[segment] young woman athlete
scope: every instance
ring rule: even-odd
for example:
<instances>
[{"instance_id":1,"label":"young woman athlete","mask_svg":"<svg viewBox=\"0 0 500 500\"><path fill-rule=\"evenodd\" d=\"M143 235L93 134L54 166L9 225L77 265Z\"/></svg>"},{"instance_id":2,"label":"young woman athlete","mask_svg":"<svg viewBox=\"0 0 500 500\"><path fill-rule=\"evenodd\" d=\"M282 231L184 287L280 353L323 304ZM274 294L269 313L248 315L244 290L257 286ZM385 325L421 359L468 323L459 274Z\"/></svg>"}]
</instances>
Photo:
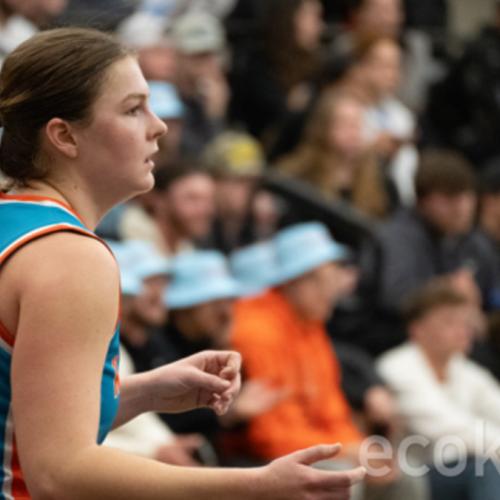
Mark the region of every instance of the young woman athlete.
<instances>
[{"instance_id":1,"label":"young woman athlete","mask_svg":"<svg viewBox=\"0 0 500 500\"><path fill-rule=\"evenodd\" d=\"M223 414L240 388L240 356L232 352L205 352L156 370L118 381L119 273L109 249L92 233L98 222L111 207L153 187L152 158L166 126L149 110L148 88L134 56L111 37L96 31L68 28L42 32L23 44L7 58L0 74L0 117L3 128L0 150L0 169L9 182L0 198L0 499L129 500L348 499L350 484L362 479L363 471L322 472L308 465L336 454L339 446L323 445L287 456L263 467L251 469L194 469L169 466L99 446L108 431L145 411L179 412L206 405Z\"/></svg>"}]
</instances>

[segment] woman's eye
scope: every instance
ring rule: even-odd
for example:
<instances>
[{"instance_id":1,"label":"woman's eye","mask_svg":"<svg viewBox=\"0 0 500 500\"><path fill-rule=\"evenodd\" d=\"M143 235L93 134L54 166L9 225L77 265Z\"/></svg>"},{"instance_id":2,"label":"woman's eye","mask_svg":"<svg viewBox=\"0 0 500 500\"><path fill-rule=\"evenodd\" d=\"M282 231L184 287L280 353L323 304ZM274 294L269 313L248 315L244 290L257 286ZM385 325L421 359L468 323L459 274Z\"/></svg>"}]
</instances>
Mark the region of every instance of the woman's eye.
<instances>
[{"instance_id":1,"label":"woman's eye","mask_svg":"<svg viewBox=\"0 0 500 500\"><path fill-rule=\"evenodd\" d=\"M127 111L127 114L134 116L137 115L141 108L140 104L139 106L136 106Z\"/></svg>"}]
</instances>

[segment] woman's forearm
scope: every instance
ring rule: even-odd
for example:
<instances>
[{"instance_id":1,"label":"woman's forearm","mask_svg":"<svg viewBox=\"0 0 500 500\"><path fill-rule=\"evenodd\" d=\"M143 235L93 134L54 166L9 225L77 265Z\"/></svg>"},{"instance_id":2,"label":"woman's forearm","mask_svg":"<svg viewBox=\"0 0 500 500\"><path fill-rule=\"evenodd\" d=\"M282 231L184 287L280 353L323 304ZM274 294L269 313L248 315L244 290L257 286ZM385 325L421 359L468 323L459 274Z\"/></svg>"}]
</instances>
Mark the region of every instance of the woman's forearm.
<instances>
[{"instance_id":1,"label":"woman's forearm","mask_svg":"<svg viewBox=\"0 0 500 500\"><path fill-rule=\"evenodd\" d=\"M151 376L150 372L142 373L128 376L121 381L120 390L120 404L118 413L113 424L113 428L119 427L141 414L152 410L151 395L150 396Z\"/></svg>"},{"instance_id":2,"label":"woman's forearm","mask_svg":"<svg viewBox=\"0 0 500 500\"><path fill-rule=\"evenodd\" d=\"M46 483L47 491L33 492L34 498L49 498L53 500L66 500L70 491L72 500L152 500L184 500L188 499L207 500L248 500L274 498L263 494L267 488L264 484L262 469L220 469L176 467L126 454L103 446L99 447L95 446L80 453L55 474L51 484Z\"/></svg>"}]
</instances>

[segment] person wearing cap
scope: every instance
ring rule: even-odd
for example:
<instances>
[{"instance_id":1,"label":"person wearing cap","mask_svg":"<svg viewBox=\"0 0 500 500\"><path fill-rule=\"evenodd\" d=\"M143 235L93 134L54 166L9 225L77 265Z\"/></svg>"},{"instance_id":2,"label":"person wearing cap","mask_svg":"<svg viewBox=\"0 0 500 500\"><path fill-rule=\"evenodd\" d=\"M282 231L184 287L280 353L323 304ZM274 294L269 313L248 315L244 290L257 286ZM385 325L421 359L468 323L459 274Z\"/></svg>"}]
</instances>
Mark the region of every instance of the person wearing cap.
<instances>
[{"instance_id":1,"label":"person wearing cap","mask_svg":"<svg viewBox=\"0 0 500 500\"><path fill-rule=\"evenodd\" d=\"M278 216L276 206L273 214L263 220L258 209L260 197L272 195L258 190L258 184L264 172L266 164L263 150L259 142L247 133L231 130L222 133L208 145L203 154L203 162L213 175L216 182L216 197L217 213L212 233L213 245L224 252L228 252L244 243L257 240L267 236L270 230L274 230Z\"/></svg>"},{"instance_id":2,"label":"person wearing cap","mask_svg":"<svg viewBox=\"0 0 500 500\"><path fill-rule=\"evenodd\" d=\"M169 81L173 79L176 71L176 63L175 50L166 33L169 26L169 17L166 12L158 12L145 8L141 8L123 21L118 27L118 35L123 42L137 51L139 64L144 75L147 80L164 81Z\"/></svg>"},{"instance_id":3,"label":"person wearing cap","mask_svg":"<svg viewBox=\"0 0 500 500\"><path fill-rule=\"evenodd\" d=\"M19 45L26 40L38 32L41 26L46 26L63 12L66 8L68 4L68 0L54 0L49 2L42 0L33 0L29 2L18 0L0 1L0 66L2 65L5 57Z\"/></svg>"},{"instance_id":4,"label":"person wearing cap","mask_svg":"<svg viewBox=\"0 0 500 500\"><path fill-rule=\"evenodd\" d=\"M185 108L185 123L181 146L183 152L192 155L200 154L205 146L224 129L226 114L229 98L229 87L224 71L222 57L226 44L224 30L219 20L206 12L194 10L178 18L172 26L171 35L177 54L178 65L175 82L180 92Z\"/></svg>"},{"instance_id":5,"label":"person wearing cap","mask_svg":"<svg viewBox=\"0 0 500 500\"><path fill-rule=\"evenodd\" d=\"M206 349L218 349L228 345L228 335L233 320L235 299L246 291L239 282L231 276L226 259L221 253L211 250L185 252L175 258L172 264L172 280L165 294L165 300L169 310L169 320L164 332L168 347L168 355L162 360L165 364ZM231 411L221 420L211 411L197 410L179 415L160 415L163 419L175 432L184 433L199 432L214 444L222 425L228 427L247 420L252 416L268 410L283 397L283 391L272 389L263 384L256 382L244 386Z\"/></svg>"},{"instance_id":6,"label":"person wearing cap","mask_svg":"<svg viewBox=\"0 0 500 500\"><path fill-rule=\"evenodd\" d=\"M263 380L275 387L289 390L289 396L269 411L252 419L244 432L245 449L253 455L263 460L269 460L321 440L342 442L345 450L342 459L355 464L361 459L358 455L364 436L354 423L352 412L341 388L339 365L324 325L337 301L344 292L345 275L340 263L349 256L346 248L334 241L325 226L319 223L311 222L294 225L279 231L274 240L276 256L274 288L260 296L240 301L237 307L231 338L232 347L241 353L248 380ZM420 481L401 475L392 460L383 460L371 463L372 471L385 466L389 473L367 481L365 495L356 498L378 498L404 500L427 498L425 488ZM327 467L336 467L340 464L321 464Z\"/></svg>"},{"instance_id":7,"label":"person wearing cap","mask_svg":"<svg viewBox=\"0 0 500 500\"><path fill-rule=\"evenodd\" d=\"M111 243L110 245L119 263L121 290L121 314L120 375L122 379L137 372L137 367L131 355L138 348L143 347L150 337L148 329L157 315L149 313L141 313L144 294L152 294L146 289L152 286L152 280L165 282L170 269L166 260L155 254L151 247L141 242L122 243ZM144 457L175 465L194 466L199 464L193 457L195 450L203 445L203 438L197 435L177 436L153 413L144 413L126 424L112 431L105 440L104 445ZM160 297L162 298L164 290L162 288Z\"/></svg>"},{"instance_id":8,"label":"person wearing cap","mask_svg":"<svg viewBox=\"0 0 500 500\"><path fill-rule=\"evenodd\" d=\"M347 342L341 342L335 339L334 348L340 364L342 375L342 389L349 403L355 411L361 411L366 427L386 435L391 435L398 432L398 426L395 401L377 374L372 358L359 348ZM274 286L276 263L275 249L272 241L263 241L246 246L232 252L229 257L232 273L244 288L246 296L259 296ZM346 280L345 295L351 293L357 280L357 271L351 266L345 273Z\"/></svg>"},{"instance_id":9,"label":"person wearing cap","mask_svg":"<svg viewBox=\"0 0 500 500\"><path fill-rule=\"evenodd\" d=\"M176 87L172 83L161 81L149 81L148 84L150 93L149 97L149 101L151 109L156 115L164 121L168 128L168 133L159 140L158 145L160 149L159 155L172 159L178 157L183 126L184 106L181 100Z\"/></svg>"},{"instance_id":10,"label":"person wearing cap","mask_svg":"<svg viewBox=\"0 0 500 500\"><path fill-rule=\"evenodd\" d=\"M239 283L243 290L245 296L258 296L274 285L275 273L275 252L273 243L270 239L265 241L257 242L235 250L229 255L229 261L232 274Z\"/></svg>"}]
</instances>

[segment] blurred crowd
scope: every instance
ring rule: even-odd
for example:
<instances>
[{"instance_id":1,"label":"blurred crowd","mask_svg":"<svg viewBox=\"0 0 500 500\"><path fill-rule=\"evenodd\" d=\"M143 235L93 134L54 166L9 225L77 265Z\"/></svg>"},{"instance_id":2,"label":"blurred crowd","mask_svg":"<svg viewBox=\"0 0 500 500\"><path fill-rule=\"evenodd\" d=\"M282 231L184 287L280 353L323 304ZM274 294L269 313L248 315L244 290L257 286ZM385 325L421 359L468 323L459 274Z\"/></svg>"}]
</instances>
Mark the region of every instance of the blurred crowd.
<instances>
[{"instance_id":1,"label":"blurred crowd","mask_svg":"<svg viewBox=\"0 0 500 500\"><path fill-rule=\"evenodd\" d=\"M144 371L206 349L232 348L243 354L244 385L230 414L220 417L205 409L181 415L144 415L109 436L108 445L177 465L254 465L320 442L343 442L341 459L317 466L338 469L359 463L366 436L384 436L395 449L405 436L419 436L429 441L412 459L430 470L420 478L406 473L395 458L373 460L372 467L388 469L383 478L370 473L364 487L354 493L357 499L405 499L490 500L500 488L499 455L479 448L473 429L482 426L488 451L500 438L500 65L500 2L491 1L490 21L468 38L459 37L450 27L450 0L0 0L0 59L40 29L67 23L111 30L135 51L150 88L149 106L169 126L155 157L155 189L114 209L97 229L115 253L122 275L122 374ZM446 452L442 462L451 467L462 459L467 465L454 476L443 475L433 460L443 438L455 435L464 444ZM480 478L475 472L473 459L481 455L487 466Z\"/></svg>"}]
</instances>

